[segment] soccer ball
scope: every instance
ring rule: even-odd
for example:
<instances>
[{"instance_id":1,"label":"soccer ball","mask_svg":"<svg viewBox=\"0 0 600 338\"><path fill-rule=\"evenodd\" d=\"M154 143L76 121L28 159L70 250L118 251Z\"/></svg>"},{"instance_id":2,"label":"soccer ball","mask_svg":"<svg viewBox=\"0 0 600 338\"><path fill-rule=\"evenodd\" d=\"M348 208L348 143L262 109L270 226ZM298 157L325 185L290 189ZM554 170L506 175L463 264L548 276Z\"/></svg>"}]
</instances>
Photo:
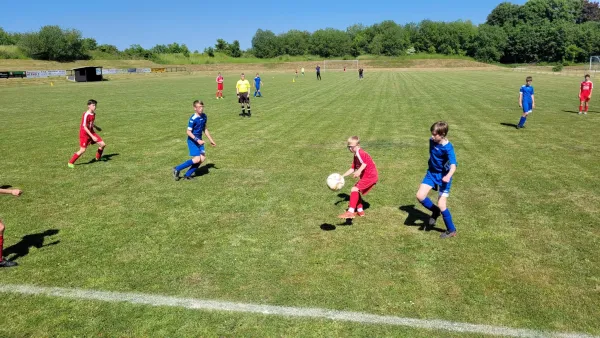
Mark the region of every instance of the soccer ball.
<instances>
[{"instance_id":1,"label":"soccer ball","mask_svg":"<svg viewBox=\"0 0 600 338\"><path fill-rule=\"evenodd\" d=\"M331 190L336 191L342 189L345 183L344 179L341 175L337 173L332 173L334 174L329 175L327 179L327 185Z\"/></svg>"}]
</instances>

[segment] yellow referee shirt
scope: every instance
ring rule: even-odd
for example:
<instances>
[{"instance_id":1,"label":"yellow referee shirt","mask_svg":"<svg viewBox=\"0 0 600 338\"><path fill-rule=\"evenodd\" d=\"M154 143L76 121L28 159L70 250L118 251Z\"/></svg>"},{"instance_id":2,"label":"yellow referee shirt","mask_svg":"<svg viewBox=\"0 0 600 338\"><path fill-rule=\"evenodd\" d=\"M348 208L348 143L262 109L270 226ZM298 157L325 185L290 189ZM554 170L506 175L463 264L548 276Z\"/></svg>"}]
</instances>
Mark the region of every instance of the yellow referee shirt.
<instances>
[{"instance_id":1,"label":"yellow referee shirt","mask_svg":"<svg viewBox=\"0 0 600 338\"><path fill-rule=\"evenodd\" d=\"M236 86L237 90L238 88L239 93L243 93L248 92L250 88L250 84L248 80L244 79L246 80L238 80Z\"/></svg>"}]
</instances>

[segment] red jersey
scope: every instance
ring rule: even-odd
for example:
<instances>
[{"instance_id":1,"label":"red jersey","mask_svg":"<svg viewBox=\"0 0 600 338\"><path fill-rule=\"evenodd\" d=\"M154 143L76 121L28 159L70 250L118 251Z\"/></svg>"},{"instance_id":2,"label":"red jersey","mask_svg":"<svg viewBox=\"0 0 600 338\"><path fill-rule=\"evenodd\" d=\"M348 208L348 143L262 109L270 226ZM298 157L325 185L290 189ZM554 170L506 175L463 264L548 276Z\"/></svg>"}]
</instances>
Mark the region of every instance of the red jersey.
<instances>
[{"instance_id":1,"label":"red jersey","mask_svg":"<svg viewBox=\"0 0 600 338\"><path fill-rule=\"evenodd\" d=\"M87 111L83 113L82 120L82 121L80 125L80 134L83 135L88 135L84 128L85 125L91 133L94 134L94 129L95 113L94 113Z\"/></svg>"},{"instance_id":2,"label":"red jersey","mask_svg":"<svg viewBox=\"0 0 600 338\"><path fill-rule=\"evenodd\" d=\"M590 81L585 81L581 83L580 92L581 90L581 96L582 96L586 97L590 95L593 88L593 83Z\"/></svg>"},{"instance_id":3,"label":"red jersey","mask_svg":"<svg viewBox=\"0 0 600 338\"><path fill-rule=\"evenodd\" d=\"M220 84L222 84L224 80L225 79L221 76L219 76L216 78L216 82Z\"/></svg>"},{"instance_id":4,"label":"red jersey","mask_svg":"<svg viewBox=\"0 0 600 338\"><path fill-rule=\"evenodd\" d=\"M370 181L377 181L378 177L378 172L374 162L369 154L360 148L355 152L352 165L352 169L357 169L363 164L367 164L360 176L361 179L366 179Z\"/></svg>"}]
</instances>

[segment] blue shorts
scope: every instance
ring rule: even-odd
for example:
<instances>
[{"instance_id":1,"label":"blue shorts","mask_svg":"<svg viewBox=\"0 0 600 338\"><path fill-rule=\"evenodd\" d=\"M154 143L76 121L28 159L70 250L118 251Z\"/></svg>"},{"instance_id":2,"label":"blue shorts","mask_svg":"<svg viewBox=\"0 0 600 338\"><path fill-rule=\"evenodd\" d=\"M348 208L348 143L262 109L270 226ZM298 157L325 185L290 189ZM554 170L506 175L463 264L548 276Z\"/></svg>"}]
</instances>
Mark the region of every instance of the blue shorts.
<instances>
[{"instance_id":1,"label":"blue shorts","mask_svg":"<svg viewBox=\"0 0 600 338\"><path fill-rule=\"evenodd\" d=\"M528 114L532 112L532 102L527 102L523 101L522 104L523 112Z\"/></svg>"},{"instance_id":2,"label":"blue shorts","mask_svg":"<svg viewBox=\"0 0 600 338\"><path fill-rule=\"evenodd\" d=\"M256 91L260 90L260 85L257 85L256 87L255 85Z\"/></svg>"},{"instance_id":3,"label":"blue shorts","mask_svg":"<svg viewBox=\"0 0 600 338\"><path fill-rule=\"evenodd\" d=\"M433 173L428 170L422 182L424 184L431 186L434 190L439 191L440 196L448 197L452 183L452 179L447 183L443 182L442 179L445 175L442 173Z\"/></svg>"},{"instance_id":4,"label":"blue shorts","mask_svg":"<svg viewBox=\"0 0 600 338\"><path fill-rule=\"evenodd\" d=\"M192 139L188 138L187 143L188 143L189 155L192 156L198 156L205 155L205 150L204 145L200 145Z\"/></svg>"}]
</instances>

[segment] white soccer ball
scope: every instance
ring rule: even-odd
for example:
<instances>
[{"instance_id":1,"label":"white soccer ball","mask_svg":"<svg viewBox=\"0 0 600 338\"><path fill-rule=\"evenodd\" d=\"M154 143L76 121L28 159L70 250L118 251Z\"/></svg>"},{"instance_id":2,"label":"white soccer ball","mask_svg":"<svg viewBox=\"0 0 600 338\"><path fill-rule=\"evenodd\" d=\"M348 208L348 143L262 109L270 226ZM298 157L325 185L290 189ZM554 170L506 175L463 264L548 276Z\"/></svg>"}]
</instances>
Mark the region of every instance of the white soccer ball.
<instances>
[{"instance_id":1,"label":"white soccer ball","mask_svg":"<svg viewBox=\"0 0 600 338\"><path fill-rule=\"evenodd\" d=\"M334 174L329 175L327 179L327 185L331 190L336 191L342 189L345 183L344 179L341 175L337 173L332 173Z\"/></svg>"}]
</instances>

